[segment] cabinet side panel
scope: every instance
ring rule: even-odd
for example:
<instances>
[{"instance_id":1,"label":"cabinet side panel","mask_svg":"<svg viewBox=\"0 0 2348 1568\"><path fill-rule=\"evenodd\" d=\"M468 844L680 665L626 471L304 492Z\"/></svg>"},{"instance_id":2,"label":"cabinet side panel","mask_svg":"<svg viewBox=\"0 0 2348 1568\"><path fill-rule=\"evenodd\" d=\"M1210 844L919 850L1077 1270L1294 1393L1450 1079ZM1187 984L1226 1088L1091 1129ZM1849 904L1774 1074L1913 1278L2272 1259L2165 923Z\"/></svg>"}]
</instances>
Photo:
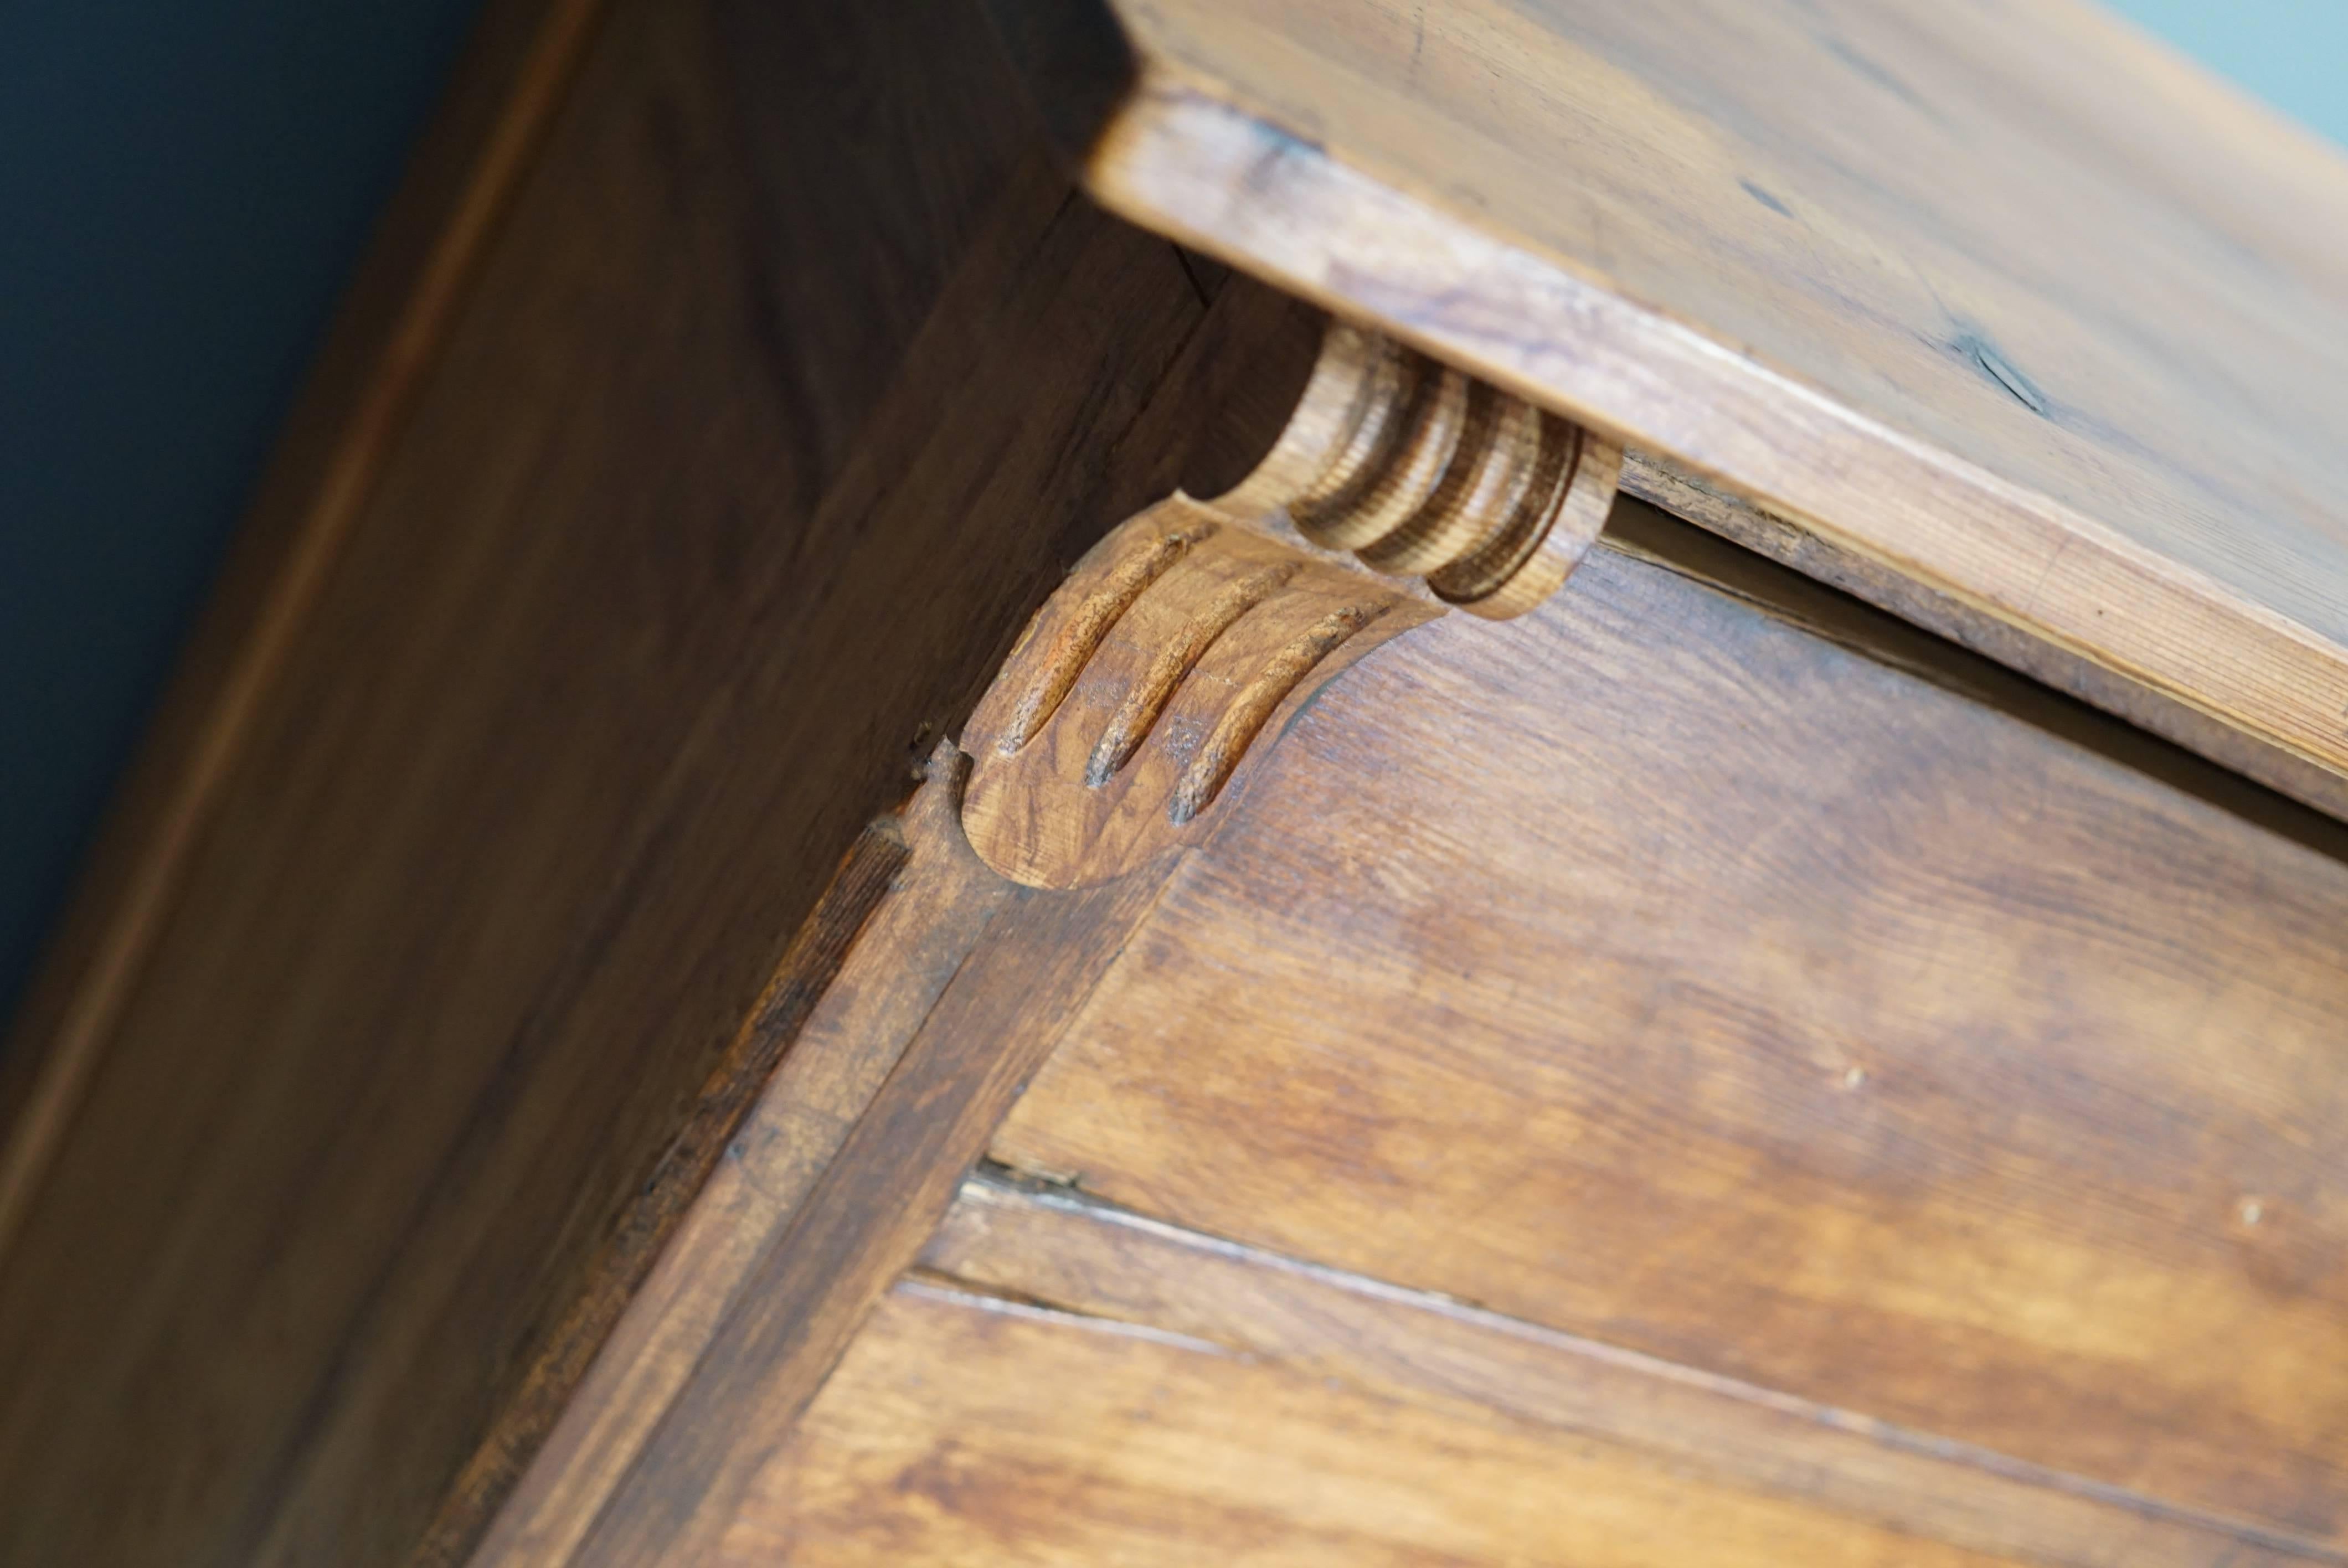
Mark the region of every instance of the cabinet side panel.
<instances>
[{"instance_id":1,"label":"cabinet side panel","mask_svg":"<svg viewBox=\"0 0 2348 1568\"><path fill-rule=\"evenodd\" d=\"M2348 1460L2348 871L2336 826L1926 639L1875 640L1873 612L1810 587L1771 598L1774 569L1746 557L1736 589L1694 579L1699 560L1601 548L1540 612L1498 630L1448 620L1377 651L1298 719L1199 869L1128 953L994 1144L1004 1162L1188 1226L1480 1306L2187 1507L2336 1539ZM1650 516L1648 545L1688 530Z\"/></svg>"},{"instance_id":2,"label":"cabinet side panel","mask_svg":"<svg viewBox=\"0 0 2348 1568\"><path fill-rule=\"evenodd\" d=\"M423 366L241 726L0 1271L0 1558L41 1562L394 1561L411 1548L546 1347L853 836L911 789L911 766L972 702L1026 616L1097 532L1174 483L1250 334L1210 351L1211 300L1175 251L1072 197L981 18L965 7L851 7L804 16L757 5L620 3L604 14ZM1289 307L1257 291L1264 322Z\"/></svg>"}]
</instances>

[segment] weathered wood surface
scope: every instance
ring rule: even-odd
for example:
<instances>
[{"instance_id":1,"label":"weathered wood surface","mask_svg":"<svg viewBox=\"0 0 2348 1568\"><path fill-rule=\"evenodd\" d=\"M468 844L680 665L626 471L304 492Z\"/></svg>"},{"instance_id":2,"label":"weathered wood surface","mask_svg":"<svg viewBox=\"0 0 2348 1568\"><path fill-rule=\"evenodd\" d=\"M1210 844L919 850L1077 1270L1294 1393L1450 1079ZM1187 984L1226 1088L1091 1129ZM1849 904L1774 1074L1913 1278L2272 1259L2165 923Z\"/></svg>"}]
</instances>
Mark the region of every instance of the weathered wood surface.
<instances>
[{"instance_id":1,"label":"weathered wood surface","mask_svg":"<svg viewBox=\"0 0 2348 1568\"><path fill-rule=\"evenodd\" d=\"M1117 211L1428 347L1452 362L1698 470L1778 518L2024 633L2003 652L2034 672L2081 656L2141 692L2123 699L2192 745L2209 717L2248 738L2239 764L2339 812L2348 804L2348 159L2100 12L2073 0L1993 7L1837 0L1612 5L1601 0L1324 5L1311 0L1069 0L1053 27L1009 24L1059 103L1115 103L1082 138L1088 187Z\"/></svg>"},{"instance_id":2,"label":"weathered wood surface","mask_svg":"<svg viewBox=\"0 0 2348 1568\"><path fill-rule=\"evenodd\" d=\"M1269 1561L2034 1563L2094 1568L2348 1562L2337 1537L2341 1227L2335 1196L2347 830L1634 504L1556 602L1513 629L1444 620L1377 650L1294 717L1241 797L1164 863L1075 892L995 884L958 836L959 804L925 793L911 868L694 1214L490 1541L484 1563L1192 1561L1205 1549ZM956 1171L1038 1061L1035 1084L992 1141L1014 1171L970 1184L932 1234ZM810 1123L811 1076L837 1070L870 1102ZM1528 716L1565 705L1589 722L1544 733Z\"/></svg>"},{"instance_id":3,"label":"weathered wood surface","mask_svg":"<svg viewBox=\"0 0 2348 1568\"><path fill-rule=\"evenodd\" d=\"M587 1442L556 1439L492 1542L487 1562L1192 1561L1208 1547L1268 1561L2018 1562L2091 1568L2339 1562L2343 1233L2337 1194L2347 830L1634 504L1555 603L1514 629L1440 620L1376 651L1295 717L1239 798L1168 862L1076 893L989 884L931 799L951 889L910 880L810 1028L806 1073L914 1030L901 1062L853 1126L808 1127L788 1063L752 1124L788 1132L718 1177L572 1413ZM951 1171L1053 1042L1056 1052L993 1143L1014 1171L970 1184L933 1235ZM862 1315L918 1249L914 1281ZM992 886L983 933L958 912ZM1540 730L1561 704L1588 723Z\"/></svg>"},{"instance_id":4,"label":"weathered wood surface","mask_svg":"<svg viewBox=\"0 0 2348 1568\"><path fill-rule=\"evenodd\" d=\"M612 0L500 18L494 69L423 186L439 238L399 232L282 470L257 543L26 1020L0 1087L0 1556L30 1562L454 1562L552 1421L488 1555L612 1564L780 1551L969 1560L1019 1538L1195 1562L1200 1521L1282 1562L1522 1558L1540 1542L1594 1561L2087 1562L2099 1519L2144 1563L2212 1549L2337 1561L2348 1528L2347 831L1632 507L1566 593L1522 623L1430 625L1294 708L1235 809L1153 874L1055 896L954 881L932 908L872 899L875 862L850 863L889 972L806 1009L777 1000L855 958L837 920L788 947L853 836L971 707L1025 618L1099 531L1203 468L1237 478L1302 382L1295 307L1072 200L975 15ZM2065 7L2009 19L2044 49L1991 58L1940 13L1562 11L1203 6L1129 6L1146 67L1088 165L1099 195L1728 484L1721 526L1820 541L1879 599L1912 592L2130 685L2078 688L2146 723L2224 724L2311 799L2348 764L2339 532L2337 166ZM1868 1441L1806 1477L1614 1425L1416 1401L1359 1357L1331 1389L1297 1342L1267 1367L1169 1337L905 1286L824 1382L988 1140L1004 1162L1427 1304L1460 1296L1546 1346L1849 1422ZM1896 1521L1851 1501L1890 1439L2060 1499L2053 1514L1920 1481ZM643 1272L754 1078L781 1053L751 1134ZM1901 184L1890 132L1931 151L1948 191ZM646 1280L561 1419L553 1415L636 1278ZM967 1246L932 1260L1024 1289ZM2083 38L2125 69L2064 67ZM994 1123L1064 1033L1025 1107Z\"/></svg>"},{"instance_id":5,"label":"weathered wood surface","mask_svg":"<svg viewBox=\"0 0 2348 1568\"><path fill-rule=\"evenodd\" d=\"M1249 795L1132 944L994 1144L998 1158L1173 1222L1909 1427L2185 1508L2335 1542L2348 1528L2348 836L2335 825L1635 507L1549 607L1505 628L1447 620L1395 641L1326 689L1256 773Z\"/></svg>"}]
</instances>

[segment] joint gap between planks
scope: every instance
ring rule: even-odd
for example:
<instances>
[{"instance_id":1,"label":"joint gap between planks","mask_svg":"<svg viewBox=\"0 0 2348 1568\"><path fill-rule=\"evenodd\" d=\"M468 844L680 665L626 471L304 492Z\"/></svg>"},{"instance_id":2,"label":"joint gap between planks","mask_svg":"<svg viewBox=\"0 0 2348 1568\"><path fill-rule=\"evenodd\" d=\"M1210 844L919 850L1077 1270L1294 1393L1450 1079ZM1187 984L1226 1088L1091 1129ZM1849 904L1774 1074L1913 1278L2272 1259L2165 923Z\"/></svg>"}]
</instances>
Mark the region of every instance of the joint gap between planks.
<instances>
[{"instance_id":1,"label":"joint gap between planks","mask_svg":"<svg viewBox=\"0 0 2348 1568\"><path fill-rule=\"evenodd\" d=\"M989 1157L964 1180L931 1246L903 1277L908 1283L1097 1327L1115 1322L1170 1335L1220 1353L1293 1364L1301 1360L1293 1348L1249 1342L1240 1334L1230 1342L1074 1303L1001 1279L977 1279L932 1256L965 1204L976 1210L1028 1208L1120 1234L1141 1244L1244 1266L1383 1308L1448 1321L1470 1331L1679 1388L1940 1468L2036 1491L2302 1562L2348 1565L2348 1555L2321 1542L2246 1520L2213 1513L1967 1443L1516 1317L1455 1296L1403 1286L1172 1224ZM1410 1368L1375 1377L1365 1364L1336 1373L1365 1390L1390 1384L1406 1397L1463 1399L1500 1415L1655 1454L1720 1463L1626 1431L1504 1406ZM1325 1325L1334 1321L1334 1310L1307 1314ZM1878 1522L1906 1531L1910 1526L1889 1519Z\"/></svg>"},{"instance_id":2,"label":"joint gap between planks","mask_svg":"<svg viewBox=\"0 0 2348 1568\"><path fill-rule=\"evenodd\" d=\"M2348 822L2120 714L1788 564L1673 508L1626 491L1596 547L1738 600L1776 620L1884 667L1981 704L2135 773L2141 774L2333 859L2348 862Z\"/></svg>"}]
</instances>

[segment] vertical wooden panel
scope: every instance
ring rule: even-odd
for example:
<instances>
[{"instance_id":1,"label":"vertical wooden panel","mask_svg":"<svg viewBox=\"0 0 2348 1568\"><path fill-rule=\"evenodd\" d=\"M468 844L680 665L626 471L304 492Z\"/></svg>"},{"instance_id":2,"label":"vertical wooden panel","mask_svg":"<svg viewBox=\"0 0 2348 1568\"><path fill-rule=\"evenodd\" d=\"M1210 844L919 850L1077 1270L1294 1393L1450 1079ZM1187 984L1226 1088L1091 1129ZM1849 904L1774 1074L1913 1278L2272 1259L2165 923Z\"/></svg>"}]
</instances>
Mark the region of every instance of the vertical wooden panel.
<instances>
[{"instance_id":1,"label":"vertical wooden panel","mask_svg":"<svg viewBox=\"0 0 2348 1568\"><path fill-rule=\"evenodd\" d=\"M1027 612L1097 533L1176 479L1221 378L1244 373L1250 328L1210 326L1210 297L1172 249L1074 200L975 14L860 6L805 18L723 0L677 6L627 2L606 15L467 283L405 400L252 705L95 1056L88 1091L0 1267L0 1554L33 1561L386 1562L407 1551L546 1346L852 836L911 787L911 766L969 703ZM1256 292L1259 322L1290 308Z\"/></svg>"}]
</instances>

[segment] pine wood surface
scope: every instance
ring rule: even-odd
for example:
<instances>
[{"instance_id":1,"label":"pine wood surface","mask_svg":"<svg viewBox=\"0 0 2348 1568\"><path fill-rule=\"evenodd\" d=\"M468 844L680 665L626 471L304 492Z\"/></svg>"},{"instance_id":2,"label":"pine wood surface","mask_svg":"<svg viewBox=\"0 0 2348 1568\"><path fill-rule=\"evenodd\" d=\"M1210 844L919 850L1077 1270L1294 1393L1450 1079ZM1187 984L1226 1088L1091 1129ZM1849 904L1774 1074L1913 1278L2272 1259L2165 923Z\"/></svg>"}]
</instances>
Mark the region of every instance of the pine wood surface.
<instances>
[{"instance_id":1,"label":"pine wood surface","mask_svg":"<svg viewBox=\"0 0 2348 1568\"><path fill-rule=\"evenodd\" d=\"M2348 743L2348 159L2084 3L1987 7L1806 0L1612 5L1591 0L1325 5L1317 0L1070 0L1042 23L1009 20L1050 100L1109 104L1078 136L1089 189L1114 209L1694 470L1797 528L2018 630L2024 668L2084 658L2141 694L2191 744L2198 719L2237 730L2267 780L2336 808Z\"/></svg>"}]
</instances>

